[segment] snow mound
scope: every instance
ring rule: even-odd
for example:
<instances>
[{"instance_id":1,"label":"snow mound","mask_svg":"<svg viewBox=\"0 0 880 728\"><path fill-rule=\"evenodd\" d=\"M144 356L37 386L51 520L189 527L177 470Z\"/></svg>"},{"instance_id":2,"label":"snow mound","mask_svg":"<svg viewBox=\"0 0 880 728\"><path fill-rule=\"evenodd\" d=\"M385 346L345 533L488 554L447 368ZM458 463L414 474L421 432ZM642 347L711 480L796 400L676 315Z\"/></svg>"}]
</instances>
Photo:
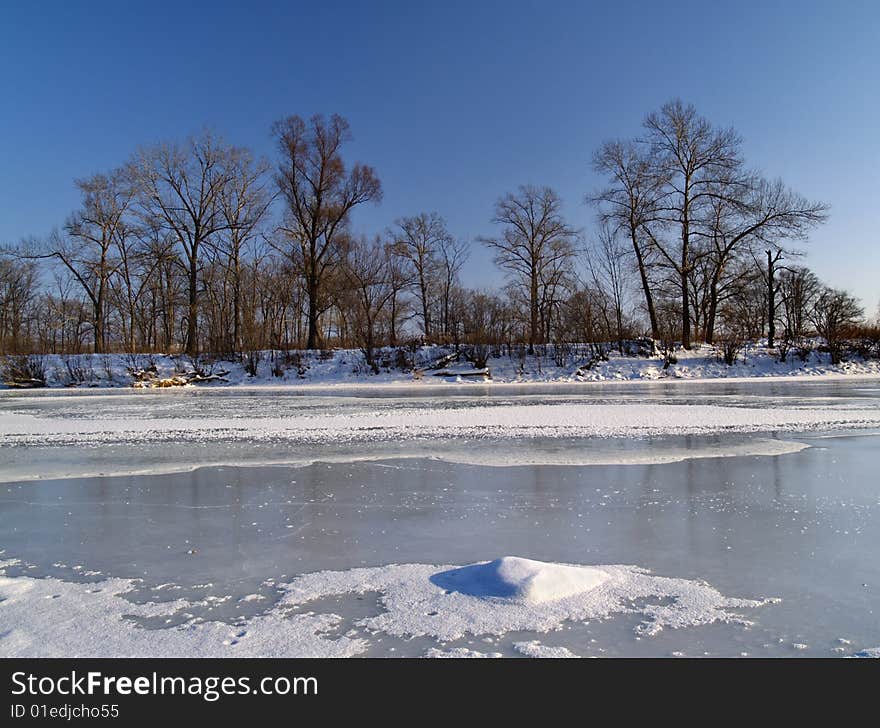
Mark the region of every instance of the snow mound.
<instances>
[{"instance_id":1,"label":"snow mound","mask_svg":"<svg viewBox=\"0 0 880 728\"><path fill-rule=\"evenodd\" d=\"M548 563L512 556L507 556L493 561L474 564L439 573L431 577L431 582L445 589L479 597L507 599L532 604L538 604L585 593L604 583L608 578L608 574L594 567Z\"/></svg>"},{"instance_id":2,"label":"snow mound","mask_svg":"<svg viewBox=\"0 0 880 728\"><path fill-rule=\"evenodd\" d=\"M515 642L513 646L514 650L530 658L551 659L567 659L578 658L579 656L561 645L556 647L545 645L536 640L531 641Z\"/></svg>"},{"instance_id":3,"label":"snow mound","mask_svg":"<svg viewBox=\"0 0 880 728\"><path fill-rule=\"evenodd\" d=\"M493 562L480 562L466 566L417 564L392 564L380 567L362 567L346 570L307 573L280 587L284 590L278 609L304 606L319 600L377 593L384 612L358 620L354 625L371 633L382 633L400 638L431 637L444 644L472 635L502 635L512 632L545 633L560 628L565 622L607 618L617 614L636 614L642 618L633 629L637 636L653 636L665 629L681 629L719 622L748 626L753 624L737 611L777 603L777 599L743 599L726 597L704 582L657 576L639 567L623 565L584 566L533 562L515 558L509 568L501 568L504 558ZM578 582L580 591L544 601L533 602L515 598L514 576L538 572L551 575L542 577L535 592L540 596L563 593L562 582L571 588L570 573L562 567L585 570ZM607 577L598 582L588 580L587 574L598 580L598 572Z\"/></svg>"},{"instance_id":4,"label":"snow mound","mask_svg":"<svg viewBox=\"0 0 880 728\"><path fill-rule=\"evenodd\" d=\"M853 657L858 658L869 658L880 659L880 647L875 647L873 648L868 648L860 651L854 654Z\"/></svg>"}]
</instances>

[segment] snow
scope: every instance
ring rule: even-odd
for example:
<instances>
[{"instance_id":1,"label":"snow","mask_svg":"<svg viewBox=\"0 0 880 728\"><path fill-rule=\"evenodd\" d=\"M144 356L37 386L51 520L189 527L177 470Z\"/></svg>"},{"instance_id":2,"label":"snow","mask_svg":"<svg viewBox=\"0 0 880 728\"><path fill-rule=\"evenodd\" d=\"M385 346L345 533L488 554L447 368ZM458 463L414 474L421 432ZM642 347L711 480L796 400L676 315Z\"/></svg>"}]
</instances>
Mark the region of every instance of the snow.
<instances>
[{"instance_id":1,"label":"snow","mask_svg":"<svg viewBox=\"0 0 880 728\"><path fill-rule=\"evenodd\" d=\"M760 607L777 601L727 598L705 582L656 576L635 566L589 566L547 563L510 557L463 566L407 564L310 573L280 585L281 599L259 615L233 624L193 619L174 627L147 629L136 623L139 618L168 619L192 606L185 600L136 603L125 597L137 587L138 581L114 578L92 583L77 583L5 574L15 561L0 561L0 655L7 657L194 656L350 657L368 651L371 637L377 633L404 638L416 636L432 637L441 645L428 656L478 656L455 647L439 648L467 635L503 635L510 632L546 632L560 628L568 621L606 618L618 614L636 614L641 618L634 631L639 636L652 636L664 629L681 629L719 622L750 625L738 610ZM299 610L327 597L352 598L370 592L378 593L383 612L355 620L353 628L338 636L344 618L338 614ZM557 656L563 656L557 648L521 645L518 650Z\"/></svg>"},{"instance_id":2,"label":"snow","mask_svg":"<svg viewBox=\"0 0 880 728\"><path fill-rule=\"evenodd\" d=\"M512 645L516 651L528 657L535 658L547 658L554 659L565 658L567 659L580 657L563 646L554 647L545 645L536 640L531 641L517 642Z\"/></svg>"},{"instance_id":3,"label":"snow","mask_svg":"<svg viewBox=\"0 0 880 728\"><path fill-rule=\"evenodd\" d=\"M509 358L493 364L496 381L476 386L470 382L450 391L440 379L413 384L410 375L394 371L373 377L362 373L355 364L360 352L338 351L325 358L311 353L304 380L288 373L281 381L265 372L253 378L245 376L239 364L228 363L230 386L216 384L167 390L99 390L87 392L3 392L0 396L0 445L10 446L0 482L45 478L168 473L221 465L308 465L318 460L345 462L394 458L430 457L455 463L496 466L667 463L691 458L786 454L803 449L807 445L779 437L779 433L880 428L880 410L865 398L843 406L832 398L804 399L777 397L772 407L754 406L756 397L737 396L706 402L706 391L688 389L700 380L692 379L661 400L667 388L652 383L641 387L638 396L588 383L565 384L556 396L531 386L536 382L576 382L572 369L528 359L524 372L513 372ZM833 377L858 365L827 366L818 354L806 364L780 365L758 349L748 354L752 374L821 374ZM674 375L712 378L743 369L726 369L704 347L681 355ZM646 379L658 360L615 357L582 376L616 379L609 367L619 368L623 379ZM119 354L91 359L107 362L108 382L124 383L126 358ZM712 447L672 441L672 437L722 435ZM660 437L668 438L661 446L618 447L624 439L638 438L643 442ZM172 373L174 360L156 356L160 373ZM549 442L569 438L590 439L573 447ZM435 358L442 347L427 347L419 356ZM865 374L876 362L859 364ZM281 392L307 396L275 396ZM750 439L725 437L731 433Z\"/></svg>"},{"instance_id":4,"label":"snow","mask_svg":"<svg viewBox=\"0 0 880 728\"><path fill-rule=\"evenodd\" d=\"M683 628L718 622L752 624L745 618L730 610L763 606L775 600L728 599L706 583L657 576L635 566L616 565L590 567L607 575L606 580L590 589L547 601L532 603L512 595L498 595L494 569L474 570L486 578L469 584L470 593L457 590L448 577L462 569L484 566L493 562L480 562L465 567L412 564L322 572L301 576L289 584L280 603L288 605L306 604L318 599L351 594L379 593L384 613L359 621L364 628L402 637L428 636L448 643L468 635L500 635L514 631L545 632L559 628L567 621L597 619L620 613L640 614L643 618L634 628L637 635L654 635L667 628Z\"/></svg>"},{"instance_id":5,"label":"snow","mask_svg":"<svg viewBox=\"0 0 880 728\"><path fill-rule=\"evenodd\" d=\"M765 340L745 347L733 366L724 365L713 345L699 345L690 350L675 351L677 362L664 369L663 357L630 357L611 354L608 359L585 369L588 356L569 356L561 367L552 356L492 357L487 362L492 383L604 382L609 381L681 379L733 379L775 377L858 376L880 377L880 361L855 359L836 365L831 363L829 354L816 351L809 352L804 362L790 353L786 362L779 362L776 352L768 350ZM429 388L449 385L486 386L483 377L465 376L476 371L465 362L443 369L448 376L435 376L436 372L425 369L421 375L387 366L376 376L365 363L362 353L355 349L340 349L326 352L262 352L255 376L250 375L239 360L217 360L214 371L225 372L225 382L213 382L196 386L281 386L286 387L376 385L392 386L411 383L417 378L419 386ZM133 380L127 369L132 366L143 368L154 363L159 378L171 378L193 367L186 357L163 355L86 354L73 357L77 368L87 372L87 381L71 383L65 356L50 355L44 356L49 386L112 387L131 386ZM418 367L424 367L455 351L450 346L423 346L413 354ZM288 361L280 378L272 374L273 361ZM380 350L378 359L396 360L396 350Z\"/></svg>"},{"instance_id":6,"label":"snow","mask_svg":"<svg viewBox=\"0 0 880 728\"><path fill-rule=\"evenodd\" d=\"M138 604L124 597L138 585L135 580L109 579L92 584L70 583L53 578L7 577L0 568L0 654L4 657L144 657L157 656L218 657L278 657L295 655L301 657L350 657L363 652L367 644L362 640L344 637L330 638L324 635L337 627L342 618L332 614L312 614L283 615L274 611L253 618L243 627L217 622L191 622L179 627L149 630L135 625L132 618L169 617L191 605L184 600ZM7 560L0 567L13 565Z\"/></svg>"},{"instance_id":7,"label":"snow","mask_svg":"<svg viewBox=\"0 0 880 728\"><path fill-rule=\"evenodd\" d=\"M389 408L339 414L292 414L282 417L215 418L104 416L99 419L51 418L8 410L0 413L0 435L10 444L85 444L136 441L148 434L150 441L288 441L315 444L349 442L404 441L425 438L609 437L713 434L723 432L744 433L880 427L880 409L839 408L825 407L821 409L733 407L712 405L648 404L592 404L588 403L518 404L487 402L480 406L453 408L442 407Z\"/></svg>"},{"instance_id":8,"label":"snow","mask_svg":"<svg viewBox=\"0 0 880 728\"><path fill-rule=\"evenodd\" d=\"M880 659L880 647L875 647L873 648L868 648L860 651L854 654L853 657L860 658L871 658Z\"/></svg>"},{"instance_id":9,"label":"snow","mask_svg":"<svg viewBox=\"0 0 880 728\"><path fill-rule=\"evenodd\" d=\"M592 590L607 580L609 576L597 568L552 564L511 556L489 562L467 566L433 577L435 582L447 589L477 596L503 598L534 604L538 604L579 594Z\"/></svg>"},{"instance_id":10,"label":"snow","mask_svg":"<svg viewBox=\"0 0 880 728\"><path fill-rule=\"evenodd\" d=\"M430 658L462 659L463 658L500 658L504 655L498 652L494 652L486 653L463 647L458 647L453 649L445 650L435 648L431 648L425 653L425 657Z\"/></svg>"}]
</instances>

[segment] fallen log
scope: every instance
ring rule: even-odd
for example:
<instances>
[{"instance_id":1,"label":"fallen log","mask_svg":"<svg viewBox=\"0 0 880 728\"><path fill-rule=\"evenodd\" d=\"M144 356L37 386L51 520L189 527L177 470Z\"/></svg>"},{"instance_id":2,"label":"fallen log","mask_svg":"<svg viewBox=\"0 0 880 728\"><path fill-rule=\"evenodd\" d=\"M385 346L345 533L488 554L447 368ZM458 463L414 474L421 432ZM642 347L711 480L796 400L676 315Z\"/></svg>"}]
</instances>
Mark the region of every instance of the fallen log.
<instances>
[{"instance_id":1,"label":"fallen log","mask_svg":"<svg viewBox=\"0 0 880 728\"><path fill-rule=\"evenodd\" d=\"M4 382L5 386L16 389L22 389L39 388L47 386L45 380L35 379L15 379L10 381Z\"/></svg>"},{"instance_id":2,"label":"fallen log","mask_svg":"<svg viewBox=\"0 0 880 728\"><path fill-rule=\"evenodd\" d=\"M228 383L227 375L229 371L222 371L214 373L206 374L195 372L188 372L170 377L160 379L156 377L135 380L132 385L135 388L165 388L181 386L186 386L190 384L199 384L207 382L217 381Z\"/></svg>"},{"instance_id":3,"label":"fallen log","mask_svg":"<svg viewBox=\"0 0 880 728\"><path fill-rule=\"evenodd\" d=\"M485 379L491 379L491 374L489 368L482 368L484 369L466 370L447 370L435 372L432 375L439 377L481 377Z\"/></svg>"}]
</instances>

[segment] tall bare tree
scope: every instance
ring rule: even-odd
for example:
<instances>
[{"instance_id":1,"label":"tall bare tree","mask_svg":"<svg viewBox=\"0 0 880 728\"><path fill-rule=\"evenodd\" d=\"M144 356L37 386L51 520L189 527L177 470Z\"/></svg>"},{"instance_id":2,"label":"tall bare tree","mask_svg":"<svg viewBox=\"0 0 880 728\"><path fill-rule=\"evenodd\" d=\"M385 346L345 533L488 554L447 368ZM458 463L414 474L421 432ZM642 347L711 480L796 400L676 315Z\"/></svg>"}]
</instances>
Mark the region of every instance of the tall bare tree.
<instances>
[{"instance_id":1,"label":"tall bare tree","mask_svg":"<svg viewBox=\"0 0 880 728\"><path fill-rule=\"evenodd\" d=\"M228 181L221 190L218 202L226 228L216 239L215 246L221 254L221 264L225 269L231 284L231 314L232 320L231 345L232 351L242 351L242 289L245 246L257 238L260 224L264 221L273 197L268 191L266 176L269 166L265 160L255 160L247 149L236 149L230 155L228 166Z\"/></svg>"},{"instance_id":2,"label":"tall bare tree","mask_svg":"<svg viewBox=\"0 0 880 728\"><path fill-rule=\"evenodd\" d=\"M441 326L443 333L447 339L455 334L454 330L455 324L454 317L455 300L457 295L460 291L459 276L461 270L467 261L470 254L470 247L468 241L450 238L441 247L439 253L439 261L440 265L439 278L440 293L439 312Z\"/></svg>"},{"instance_id":3,"label":"tall bare tree","mask_svg":"<svg viewBox=\"0 0 880 728\"><path fill-rule=\"evenodd\" d=\"M706 206L718 193L719 186L731 187L739 183L742 165L740 153L741 139L733 129L717 129L707 120L699 115L694 107L675 100L647 116L644 123L647 134L644 144L649 148L655 184L661 184L661 194L657 204L658 212L673 233L667 240L657 228L649 229L653 245L667 265L676 273L680 289L681 323L681 343L686 349L691 347L691 318L688 284L694 261L695 233Z\"/></svg>"},{"instance_id":4,"label":"tall bare tree","mask_svg":"<svg viewBox=\"0 0 880 728\"><path fill-rule=\"evenodd\" d=\"M603 144L594 157L594 169L608 177L609 185L587 200L599 206L600 221L626 236L633 250L653 340L659 340L660 333L649 271L651 253L650 228L659 222L659 201L661 196L662 180L655 175L649 155L634 142L614 141Z\"/></svg>"},{"instance_id":5,"label":"tall bare tree","mask_svg":"<svg viewBox=\"0 0 880 728\"><path fill-rule=\"evenodd\" d=\"M232 175L230 160L237 152L208 131L190 139L183 145L165 143L139 151L130 165L132 177L136 182L139 211L146 224L160 226L173 235L183 251L188 287L188 300L185 347L186 352L191 355L198 353L199 273L204 248L216 235L229 229L230 224L222 213L221 196Z\"/></svg>"},{"instance_id":6,"label":"tall bare tree","mask_svg":"<svg viewBox=\"0 0 880 728\"><path fill-rule=\"evenodd\" d=\"M614 228L607 224L602 224L588 258L588 265L592 281L597 290L603 293L612 304L614 323L608 328L614 331L618 344L618 350L623 354L624 322L624 305L627 294L627 255L626 243L619 238Z\"/></svg>"},{"instance_id":7,"label":"tall bare tree","mask_svg":"<svg viewBox=\"0 0 880 728\"><path fill-rule=\"evenodd\" d=\"M783 313L784 333L787 340L795 340L804 335L806 330L812 308L823 288L821 282L815 274L804 266L791 266L782 271L779 277L779 289Z\"/></svg>"},{"instance_id":8,"label":"tall bare tree","mask_svg":"<svg viewBox=\"0 0 880 728\"><path fill-rule=\"evenodd\" d=\"M705 340L712 344L719 301L722 296L729 265L737 256L754 247L772 247L768 254L768 276L772 278L773 266L782 255L782 245L787 241L804 240L811 229L826 220L828 207L823 203L810 201L786 188L781 180L769 181L757 176L742 177L735 185L718 184L709 200L706 223L700 233L706 242L711 271L708 283L708 307ZM770 311L767 316L770 329L770 346L772 346L775 311ZM770 308L775 308L775 286L772 280L767 283L773 291L769 301Z\"/></svg>"},{"instance_id":9,"label":"tall bare tree","mask_svg":"<svg viewBox=\"0 0 880 728\"><path fill-rule=\"evenodd\" d=\"M31 258L55 258L69 271L88 299L92 311L93 347L95 353L105 353L107 341L106 318L111 276L115 273L118 262L115 252L117 245L124 244L124 238L130 234L126 218L132 198L132 189L125 174L118 170L108 175L99 174L75 182L82 195L82 207L70 216L64 227L64 232L53 231L42 251L25 251L25 256Z\"/></svg>"},{"instance_id":10,"label":"tall bare tree","mask_svg":"<svg viewBox=\"0 0 880 728\"><path fill-rule=\"evenodd\" d=\"M278 187L286 202L285 221L282 229L291 244L299 249L297 257L302 268L308 301L308 324L307 349L319 348L321 340L319 317L325 296L324 286L329 268L339 262L342 242L346 239L351 211L358 205L371 201L378 202L382 197L381 183L372 167L357 163L347 170L341 156L341 146L351 139L348 121L335 114L328 120L317 114L307 122L297 116L291 116L274 123L272 130L279 149L280 157L276 179Z\"/></svg>"},{"instance_id":11,"label":"tall bare tree","mask_svg":"<svg viewBox=\"0 0 880 728\"><path fill-rule=\"evenodd\" d=\"M395 228L391 233L393 240L393 253L406 261L411 272L412 285L415 291L418 302L424 337L429 340L433 332L432 310L435 296L439 293L438 289L441 285L441 261L442 251L453 244L453 239L446 228L444 220L436 213L421 213L415 216L402 218L396 221Z\"/></svg>"},{"instance_id":12,"label":"tall bare tree","mask_svg":"<svg viewBox=\"0 0 880 728\"><path fill-rule=\"evenodd\" d=\"M359 345L367 363L375 373L380 372L375 360L379 321L393 297L395 288L390 284L388 267L389 261L386 247L379 237L369 242L362 238L352 240L348 248L344 266L345 275L355 299L354 326Z\"/></svg>"},{"instance_id":13,"label":"tall bare tree","mask_svg":"<svg viewBox=\"0 0 880 728\"><path fill-rule=\"evenodd\" d=\"M496 237L483 237L478 240L494 252L496 264L506 270L526 290L529 308L529 350L533 353L535 344L543 342L540 307L547 283L556 277L547 275L561 264L568 264L574 257L576 231L565 223L561 210L562 203L558 195L550 187L521 186L517 193L510 193L497 201L493 222L503 226L501 235Z\"/></svg>"},{"instance_id":14,"label":"tall bare tree","mask_svg":"<svg viewBox=\"0 0 880 728\"><path fill-rule=\"evenodd\" d=\"M0 353L19 353L27 349L31 343L32 331L36 324L39 295L37 264L33 261L21 260L12 255L5 255L0 250Z\"/></svg>"}]
</instances>

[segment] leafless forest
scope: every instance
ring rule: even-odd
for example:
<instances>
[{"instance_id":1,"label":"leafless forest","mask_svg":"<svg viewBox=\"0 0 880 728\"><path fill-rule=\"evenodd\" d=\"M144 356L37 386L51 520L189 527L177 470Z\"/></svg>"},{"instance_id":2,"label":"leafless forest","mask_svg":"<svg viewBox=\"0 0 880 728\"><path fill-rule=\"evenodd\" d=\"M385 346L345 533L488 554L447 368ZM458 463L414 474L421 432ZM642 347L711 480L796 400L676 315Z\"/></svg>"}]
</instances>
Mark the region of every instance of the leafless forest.
<instances>
[{"instance_id":1,"label":"leafless forest","mask_svg":"<svg viewBox=\"0 0 880 728\"><path fill-rule=\"evenodd\" d=\"M738 132L704 119L694 108L675 100L646 116L639 137L604 142L595 151L592 164L605 183L576 202L592 206L597 222L589 231L575 229L564 219L561 199L551 187L527 185L504 191L491 211L492 236L462 241L448 230L441 211L400 211L381 236L367 237L352 225L352 212L382 200L382 184L375 167L345 158L350 125L341 117L284 118L273 125L274 159L265 160L208 132L189 139L140 148L118 168L77 180L81 206L49 235L5 244L0 259L0 353L181 352L190 355L242 356L261 350L360 348L371 367L378 347L414 347L424 342L460 345L475 353L601 342L622 349L639 337L667 348L712 342L728 359L744 341L765 337L784 355L809 337L820 336L836 358L845 355L843 342L875 335L855 297L825 285L802 263L810 232L827 218L827 206L790 190L781 179L766 178L745 160ZM460 278L473 246L485 246L507 276L500 290L464 288Z\"/></svg>"}]
</instances>

